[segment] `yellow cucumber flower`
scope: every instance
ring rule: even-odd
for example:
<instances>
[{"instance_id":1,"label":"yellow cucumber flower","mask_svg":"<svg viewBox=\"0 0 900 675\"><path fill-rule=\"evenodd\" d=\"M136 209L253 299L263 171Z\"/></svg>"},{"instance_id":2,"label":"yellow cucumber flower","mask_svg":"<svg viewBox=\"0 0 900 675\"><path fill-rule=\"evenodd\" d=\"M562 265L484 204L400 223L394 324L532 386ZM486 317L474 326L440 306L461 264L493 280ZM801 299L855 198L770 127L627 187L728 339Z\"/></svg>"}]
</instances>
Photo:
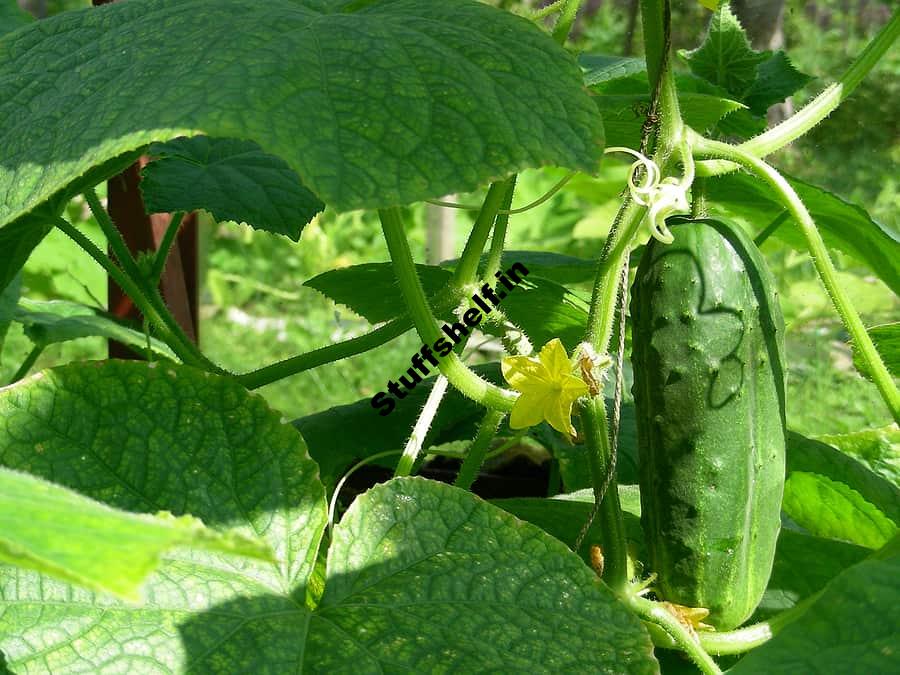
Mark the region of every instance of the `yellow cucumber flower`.
<instances>
[{"instance_id":1,"label":"yellow cucumber flower","mask_svg":"<svg viewBox=\"0 0 900 675\"><path fill-rule=\"evenodd\" d=\"M511 413L510 424L511 429L521 429L536 425L545 420L556 430L569 436L575 436L575 430L571 422L571 409L576 399L588 393L589 389L585 382L572 374L572 367L564 347L558 338L554 338L541 349L539 357L527 356L510 356L502 358L501 369L504 377L512 388L520 392Z\"/></svg>"}]
</instances>

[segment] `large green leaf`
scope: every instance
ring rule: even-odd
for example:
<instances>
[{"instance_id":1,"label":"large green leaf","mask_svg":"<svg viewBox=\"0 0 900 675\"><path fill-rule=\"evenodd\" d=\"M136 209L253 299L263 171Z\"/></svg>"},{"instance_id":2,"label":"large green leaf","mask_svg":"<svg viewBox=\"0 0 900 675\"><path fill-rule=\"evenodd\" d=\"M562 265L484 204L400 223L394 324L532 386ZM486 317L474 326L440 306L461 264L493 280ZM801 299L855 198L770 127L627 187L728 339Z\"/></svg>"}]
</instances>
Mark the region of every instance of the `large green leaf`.
<instances>
[{"instance_id":1,"label":"large green leaf","mask_svg":"<svg viewBox=\"0 0 900 675\"><path fill-rule=\"evenodd\" d=\"M535 251L505 250L502 255L501 269L508 269L518 262L524 265L530 273L542 278L564 285L593 281L597 270L597 261L546 251ZM454 268L459 261L454 259L440 263L441 267ZM590 190L596 190L596 180L590 179ZM482 263L486 262L488 255L484 254L482 258Z\"/></svg>"},{"instance_id":2,"label":"large green leaf","mask_svg":"<svg viewBox=\"0 0 900 675\"><path fill-rule=\"evenodd\" d=\"M845 434L825 435L816 438L821 441L839 449L855 458L875 473L882 476L896 486L900 486L900 429L893 424L882 428L867 429Z\"/></svg>"},{"instance_id":3,"label":"large green leaf","mask_svg":"<svg viewBox=\"0 0 900 675\"><path fill-rule=\"evenodd\" d=\"M884 514L847 485L813 473L795 471L790 474L784 485L783 509L789 517L814 535L846 541L870 548L880 548L898 532L898 527Z\"/></svg>"},{"instance_id":4,"label":"large green leaf","mask_svg":"<svg viewBox=\"0 0 900 675\"><path fill-rule=\"evenodd\" d=\"M50 231L53 227L31 216L26 216L0 230L0 251L4 251L0 258L0 287L8 287L19 273L32 252Z\"/></svg>"},{"instance_id":5,"label":"large green leaf","mask_svg":"<svg viewBox=\"0 0 900 675\"><path fill-rule=\"evenodd\" d=\"M416 478L395 480L377 487L356 501L335 531L329 558L325 594L311 622L307 649L316 653L313 670L324 672L384 672L378 667L423 672L525 672L537 667L556 672L657 672L649 640L636 618L627 611L585 565L560 542L464 491Z\"/></svg>"},{"instance_id":6,"label":"large green leaf","mask_svg":"<svg viewBox=\"0 0 900 675\"><path fill-rule=\"evenodd\" d=\"M813 78L797 70L786 54L778 50L758 66L758 77L744 94L744 102L758 115L765 116L769 107L784 100L808 83Z\"/></svg>"},{"instance_id":7,"label":"large green leaf","mask_svg":"<svg viewBox=\"0 0 900 675\"><path fill-rule=\"evenodd\" d=\"M536 348L540 347L557 336L570 351L583 337L588 315L586 302L563 286L547 279L543 279L531 274L529 268L529 275L501 300L500 307L508 320L524 331ZM314 288L336 302L345 305L372 323L389 320L402 315L404 304L392 266L388 263L367 263L325 272L307 281L304 285ZM450 270L438 266L416 265L425 293L430 296L437 315L446 321L455 321L446 291L452 275ZM504 328L482 322L479 328L493 334L501 334ZM495 283L495 291L502 292L503 287Z\"/></svg>"},{"instance_id":8,"label":"large green leaf","mask_svg":"<svg viewBox=\"0 0 900 675\"><path fill-rule=\"evenodd\" d=\"M301 0L141 0L58 15L0 41L0 227L32 209L88 170L121 153L175 137L199 135L253 140L267 153L283 158L312 192L337 210L391 206L471 188L524 168L552 163L592 172L602 151L602 122L582 86L581 73L571 56L531 22L472 0L395 0L384 2ZM227 50L210 52L210 45L227 45Z\"/></svg>"},{"instance_id":9,"label":"large green leaf","mask_svg":"<svg viewBox=\"0 0 900 675\"><path fill-rule=\"evenodd\" d=\"M324 209L324 204L304 186L297 175L284 160L264 152L252 141L195 136L151 145L148 153L157 159L143 169L140 187L148 213L185 211L207 209L217 221L243 222L256 228L287 236L297 242L304 226L318 213Z\"/></svg>"},{"instance_id":10,"label":"large green leaf","mask_svg":"<svg viewBox=\"0 0 900 675\"><path fill-rule=\"evenodd\" d=\"M0 561L31 569L92 589L106 591L127 599L139 600L138 590L142 582L159 564L161 555L172 547L187 546L251 556L271 560L271 551L260 543L239 534L218 533L203 526L202 522L190 516L175 517L165 512L155 515L138 515L114 509L67 489L27 474L0 468Z\"/></svg>"},{"instance_id":11,"label":"large green leaf","mask_svg":"<svg viewBox=\"0 0 900 675\"><path fill-rule=\"evenodd\" d=\"M871 554L870 549L844 542L812 536L783 528L779 535L771 577L762 600L754 616L754 620L761 620L779 612L794 607L797 603L819 591L831 580L847 568L861 561Z\"/></svg>"},{"instance_id":12,"label":"large green leaf","mask_svg":"<svg viewBox=\"0 0 900 675\"><path fill-rule=\"evenodd\" d=\"M871 327L867 330L869 334L890 373L895 377L900 377L900 322ZM860 372L869 377L868 369L860 357L859 351L855 347L853 351L854 364Z\"/></svg>"},{"instance_id":13,"label":"large green leaf","mask_svg":"<svg viewBox=\"0 0 900 675\"><path fill-rule=\"evenodd\" d=\"M848 486L890 518L895 524L900 525L900 488L894 483L875 473L860 462L828 444L807 438L795 432L788 431L786 466L788 476L795 471L814 473L824 476Z\"/></svg>"},{"instance_id":14,"label":"large green leaf","mask_svg":"<svg viewBox=\"0 0 900 675\"><path fill-rule=\"evenodd\" d=\"M824 591L799 619L786 627L770 641L755 649L737 663L729 672L738 674L853 673L888 673L897 671L897 627L900 623L900 592L896 583L900 575L900 556L888 546L882 551L844 571L827 585Z\"/></svg>"},{"instance_id":15,"label":"large green leaf","mask_svg":"<svg viewBox=\"0 0 900 675\"><path fill-rule=\"evenodd\" d=\"M845 201L836 195L797 179L788 177L789 182L807 207L829 247L846 253L865 265L896 293L900 294L900 236L873 220L863 208ZM759 232L785 209L767 186L750 175L736 173L712 178L706 182L711 211L737 221L753 232ZM798 250L807 251L806 240L793 219L789 219L775 231L775 235Z\"/></svg>"},{"instance_id":16,"label":"large green leaf","mask_svg":"<svg viewBox=\"0 0 900 675\"><path fill-rule=\"evenodd\" d=\"M148 339L145 334L122 320L104 311L74 302L58 300L52 301L38 301L22 298L14 314L14 320L23 325L27 336L36 344L47 345L81 338L98 336L118 341L140 352L147 351ZM163 341L150 337L149 348L157 355L172 359L177 357Z\"/></svg>"}]
</instances>

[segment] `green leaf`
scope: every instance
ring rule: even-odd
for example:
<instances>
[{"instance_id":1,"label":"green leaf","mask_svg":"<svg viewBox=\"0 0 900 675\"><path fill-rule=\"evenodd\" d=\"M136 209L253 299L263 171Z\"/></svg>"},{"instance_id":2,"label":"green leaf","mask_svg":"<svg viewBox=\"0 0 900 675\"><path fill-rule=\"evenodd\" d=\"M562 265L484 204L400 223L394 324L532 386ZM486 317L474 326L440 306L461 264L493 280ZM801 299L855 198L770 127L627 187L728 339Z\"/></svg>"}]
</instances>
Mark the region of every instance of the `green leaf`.
<instances>
[{"instance_id":1,"label":"green leaf","mask_svg":"<svg viewBox=\"0 0 900 675\"><path fill-rule=\"evenodd\" d=\"M538 348L557 336L569 350L581 341L586 326L588 304L562 285L530 274L501 300L500 307L507 319L524 331L534 346ZM371 323L377 323L401 316L405 305L391 263L367 263L328 271L303 283L317 290L339 304L344 304ZM429 296L436 315L448 322L459 320L453 316L451 301L446 293L452 274L443 267L416 265L425 293ZM478 328L492 334L501 334L504 330L496 325L482 323Z\"/></svg>"},{"instance_id":2,"label":"green leaf","mask_svg":"<svg viewBox=\"0 0 900 675\"><path fill-rule=\"evenodd\" d=\"M487 181L530 167L552 164L593 172L602 151L602 124L573 58L534 23L472 0L435 3L428 0L363 3L314 0L147 0L61 14L0 39L0 205L0 227L35 208L86 171L117 155L177 136L200 136L252 139L267 153L283 158L311 191L338 211L391 206L473 189ZM209 54L210 44L228 45L227 53ZM27 114L27 126L17 123Z\"/></svg>"},{"instance_id":3,"label":"green leaf","mask_svg":"<svg viewBox=\"0 0 900 675\"><path fill-rule=\"evenodd\" d=\"M0 288L0 360L2 360L2 352L5 338L14 316L17 303L18 304L21 287L21 276L17 275L5 288Z\"/></svg>"},{"instance_id":4,"label":"green leaf","mask_svg":"<svg viewBox=\"0 0 900 675\"><path fill-rule=\"evenodd\" d=\"M17 0L0 0L0 36L13 31L19 28L30 24L34 20L32 16L23 10L18 5Z\"/></svg>"},{"instance_id":5,"label":"green leaf","mask_svg":"<svg viewBox=\"0 0 900 675\"><path fill-rule=\"evenodd\" d=\"M649 83L645 71L626 77L606 81L590 87L596 94L594 99L603 116L606 133L607 146L639 147L642 130L650 105ZM694 78L686 77L676 77L680 110L684 121L691 127L701 132L711 128L729 113L746 109L743 104L720 95L699 91Z\"/></svg>"},{"instance_id":6,"label":"green leaf","mask_svg":"<svg viewBox=\"0 0 900 675\"><path fill-rule=\"evenodd\" d=\"M156 159L143 169L140 186L148 213L188 211L204 208L218 221L242 222L259 229L287 236L297 242L304 226L318 213L324 209L324 204L303 185L299 177L284 160L263 151L252 141L195 136L191 138L182 137L167 143L153 143L148 152Z\"/></svg>"},{"instance_id":7,"label":"green leaf","mask_svg":"<svg viewBox=\"0 0 900 675\"><path fill-rule=\"evenodd\" d=\"M597 270L597 261L544 251L531 251L507 250L502 253L501 265L502 269L507 269L519 261L534 275L563 285L574 284L593 281ZM458 259L441 262L441 267L452 269L457 265ZM483 265L487 260L487 253L481 257ZM595 189L595 181L591 180L591 189Z\"/></svg>"},{"instance_id":8,"label":"green leaf","mask_svg":"<svg viewBox=\"0 0 900 675\"><path fill-rule=\"evenodd\" d=\"M524 672L539 667L555 672L658 672L649 638L639 622L570 550L532 525L527 524L462 490L417 478L406 478L378 486L357 500L336 529L328 561L328 576L324 596L311 621L307 649L315 656L306 663L314 672L381 672L385 670L477 672ZM232 665L234 672L250 672L243 662Z\"/></svg>"},{"instance_id":9,"label":"green leaf","mask_svg":"<svg viewBox=\"0 0 900 675\"><path fill-rule=\"evenodd\" d=\"M796 91L810 82L813 78L797 70L784 52L779 50L774 53L758 66L758 78L749 88L742 99L752 111L761 116L765 116L768 108L772 105L783 101Z\"/></svg>"},{"instance_id":10,"label":"green leaf","mask_svg":"<svg viewBox=\"0 0 900 675\"><path fill-rule=\"evenodd\" d=\"M756 80L758 66L768 58L766 54L754 51L739 21L726 3L712 15L707 35L699 48L689 51L682 50L678 53L685 59L694 74L716 85L723 87L733 96L740 99Z\"/></svg>"},{"instance_id":11,"label":"green leaf","mask_svg":"<svg viewBox=\"0 0 900 675\"><path fill-rule=\"evenodd\" d=\"M890 519L853 489L844 484L814 473L793 471L785 483L783 503L783 509L787 515L814 535L847 541L871 548L880 548L898 532L898 527Z\"/></svg>"},{"instance_id":12,"label":"green leaf","mask_svg":"<svg viewBox=\"0 0 900 675\"><path fill-rule=\"evenodd\" d=\"M882 476L896 486L900 486L900 431L895 424L880 428L868 429L846 434L826 435L815 437L820 441L828 444L854 457L873 472Z\"/></svg>"},{"instance_id":13,"label":"green leaf","mask_svg":"<svg viewBox=\"0 0 900 675\"><path fill-rule=\"evenodd\" d=\"M155 515L138 515L111 508L72 491L23 473L0 468L0 561L34 570L95 590L107 591L125 599L140 600L139 587L147 576L159 565L162 553L173 547L186 546L249 556L271 561L272 554L268 547L243 535L220 533L208 529L197 519L187 515L176 517L166 512Z\"/></svg>"},{"instance_id":14,"label":"green leaf","mask_svg":"<svg viewBox=\"0 0 900 675\"><path fill-rule=\"evenodd\" d=\"M836 195L794 178L787 179L807 207L828 246L846 253L866 266L896 293L900 295L900 236L873 220L863 208L845 201ZM744 225L752 232L760 231L785 209L767 186L750 175L737 173L713 178L706 182L711 211L734 220ZM794 220L789 219L775 231L775 235L797 250L807 251L806 241Z\"/></svg>"},{"instance_id":15,"label":"green leaf","mask_svg":"<svg viewBox=\"0 0 900 675\"><path fill-rule=\"evenodd\" d=\"M165 555L161 567L146 580L143 605L123 604L22 569L0 566L0 647L12 672L98 672L112 668L129 672L168 672L184 670L189 649L201 649L222 666L221 654L258 628L296 626L291 617L302 614L303 587L313 567L326 519L324 492L300 435L262 401L230 380L182 366L112 361L66 366L44 372L0 392L0 465L50 479L115 508L138 512L169 511L178 515L189 513L218 528L233 528L243 535L261 538L275 553L277 564L195 549L177 549ZM275 642L268 658L277 663L278 653L303 649L295 634L288 644ZM207 616L202 630L184 636L182 624L192 616ZM230 602L243 602L240 614L216 609ZM213 671L236 672L223 666Z\"/></svg>"},{"instance_id":16,"label":"green leaf","mask_svg":"<svg viewBox=\"0 0 900 675\"><path fill-rule=\"evenodd\" d=\"M584 84L589 87L609 81L623 78L638 73L646 72L646 62L641 58L594 54L580 54L577 60L583 71Z\"/></svg>"},{"instance_id":17,"label":"green leaf","mask_svg":"<svg viewBox=\"0 0 900 675\"><path fill-rule=\"evenodd\" d=\"M588 489L547 499L535 498L521 498L493 499L491 503L521 519L537 526L573 550L583 527L587 523L593 508L594 499L592 490ZM638 487L634 485L619 485L618 489L624 517L625 531L628 541L639 546L644 541L640 523L640 504ZM600 541L601 525L599 518L595 518L580 547L576 552L590 565L590 547Z\"/></svg>"},{"instance_id":18,"label":"green leaf","mask_svg":"<svg viewBox=\"0 0 900 675\"><path fill-rule=\"evenodd\" d=\"M782 673L882 673L895 672L897 663L897 627L900 623L900 593L896 584L900 575L900 556L895 553L875 556L846 570L830 582L822 594L799 619L787 626L772 639L743 658L729 671L738 674L765 673L775 675Z\"/></svg>"},{"instance_id":19,"label":"green leaf","mask_svg":"<svg viewBox=\"0 0 900 675\"><path fill-rule=\"evenodd\" d=\"M895 377L900 377L900 322L871 327L867 330L869 334L890 373ZM868 370L860 357L858 350L854 348L853 352L854 366L867 377L871 377Z\"/></svg>"},{"instance_id":20,"label":"green leaf","mask_svg":"<svg viewBox=\"0 0 900 675\"><path fill-rule=\"evenodd\" d=\"M797 603L819 591L830 581L845 569L861 561L871 554L871 550L849 543L816 537L783 528L779 535L771 577L762 600L751 622L765 619L777 613L794 607Z\"/></svg>"},{"instance_id":21,"label":"green leaf","mask_svg":"<svg viewBox=\"0 0 900 675\"><path fill-rule=\"evenodd\" d=\"M863 464L832 446L805 437L795 432L789 431L787 437L786 469L788 475L795 471L815 473L845 484L861 495L864 499L874 505L896 524L900 525L900 488L894 483L875 473Z\"/></svg>"},{"instance_id":22,"label":"green leaf","mask_svg":"<svg viewBox=\"0 0 900 675\"><path fill-rule=\"evenodd\" d=\"M38 301L22 298L19 303L14 315L14 320L24 326L25 334L36 344L48 345L81 338L98 336L118 341L142 353L146 351L148 344L146 335L126 322L104 311L74 302L57 300L53 301ZM173 360L177 357L168 346L160 340L151 337L149 341L150 349L157 355Z\"/></svg>"}]
</instances>

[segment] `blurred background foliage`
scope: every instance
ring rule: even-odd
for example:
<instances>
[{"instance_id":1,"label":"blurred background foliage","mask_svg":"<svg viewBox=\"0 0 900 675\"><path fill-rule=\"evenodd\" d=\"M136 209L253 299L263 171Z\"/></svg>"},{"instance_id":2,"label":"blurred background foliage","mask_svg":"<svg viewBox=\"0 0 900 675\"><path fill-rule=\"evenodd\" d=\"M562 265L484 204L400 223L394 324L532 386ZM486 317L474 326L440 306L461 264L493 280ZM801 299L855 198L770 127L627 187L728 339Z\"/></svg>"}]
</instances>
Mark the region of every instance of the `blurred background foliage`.
<instances>
[{"instance_id":1,"label":"blurred background foliage","mask_svg":"<svg viewBox=\"0 0 900 675\"><path fill-rule=\"evenodd\" d=\"M336 214L328 210L305 228L300 243L231 223L216 224L206 215L202 220L201 344L208 356L228 369L241 372L368 331L368 323L301 284L309 278L335 267L389 259L375 215L362 213ZM762 248L778 279L788 328L789 380L788 424L810 436L889 424L891 419L873 386L854 371L847 338L807 258L770 237ZM863 206L872 216L896 234L900 226L900 188L896 168L900 144L895 106L900 85L900 50L893 49L841 108L810 134L772 159L780 168ZM813 2L752 0L733 4L760 48L779 46L788 52L798 69L816 78L792 99L800 106L842 71L889 16L890 4L871 0L817 0ZM514 217L510 225L508 248L554 251L588 258L598 257L624 184L627 164L609 159L597 178L579 176L543 206ZM420 345L411 333L370 353L310 371L261 390L275 408L294 418L372 395L408 366L409 355ZM24 270L23 295L35 299L64 298L104 307L107 286L102 271L60 234L54 231L37 249ZM578 27L575 48L584 53L640 56L641 40L636 0L589 0ZM899 306L896 296L847 256L836 256L843 279L869 326L897 319ZM697 2L673 3L673 48L692 48L701 42L710 13ZM50 346L39 359L37 368L77 359L105 358L105 342L97 337ZM560 171L525 172L520 178L514 204L525 204L540 196L564 174ZM20 326L13 326L2 354L0 382L7 382L31 347ZM409 233L414 252L423 262L426 257L425 206L409 208ZM20 4L41 17L90 5L89 0L20 0ZM102 236L81 199L69 205L69 217L102 246ZM454 245L459 253L473 216L455 212ZM491 3L521 13L547 3L498 0ZM475 203L480 195L456 195L460 202ZM589 288L572 289L587 297Z\"/></svg>"}]
</instances>

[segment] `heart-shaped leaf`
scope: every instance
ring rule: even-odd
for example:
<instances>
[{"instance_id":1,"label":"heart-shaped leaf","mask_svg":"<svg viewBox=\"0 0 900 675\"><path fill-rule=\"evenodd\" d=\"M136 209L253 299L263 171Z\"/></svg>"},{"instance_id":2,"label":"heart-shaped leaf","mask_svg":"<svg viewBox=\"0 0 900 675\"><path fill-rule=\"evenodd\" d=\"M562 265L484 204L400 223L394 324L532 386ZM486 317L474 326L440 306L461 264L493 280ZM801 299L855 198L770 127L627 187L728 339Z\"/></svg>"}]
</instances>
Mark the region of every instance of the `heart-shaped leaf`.
<instances>
[{"instance_id":1,"label":"heart-shaped leaf","mask_svg":"<svg viewBox=\"0 0 900 675\"><path fill-rule=\"evenodd\" d=\"M254 140L267 153L283 158L312 192L338 211L391 206L470 189L525 168L553 164L593 172L602 152L602 124L573 58L532 22L473 0L398 0L387 2L292 0L139 0L60 14L0 40L0 227L28 212L104 161L159 141L193 135ZM228 46L210 53L211 45Z\"/></svg>"}]
</instances>

